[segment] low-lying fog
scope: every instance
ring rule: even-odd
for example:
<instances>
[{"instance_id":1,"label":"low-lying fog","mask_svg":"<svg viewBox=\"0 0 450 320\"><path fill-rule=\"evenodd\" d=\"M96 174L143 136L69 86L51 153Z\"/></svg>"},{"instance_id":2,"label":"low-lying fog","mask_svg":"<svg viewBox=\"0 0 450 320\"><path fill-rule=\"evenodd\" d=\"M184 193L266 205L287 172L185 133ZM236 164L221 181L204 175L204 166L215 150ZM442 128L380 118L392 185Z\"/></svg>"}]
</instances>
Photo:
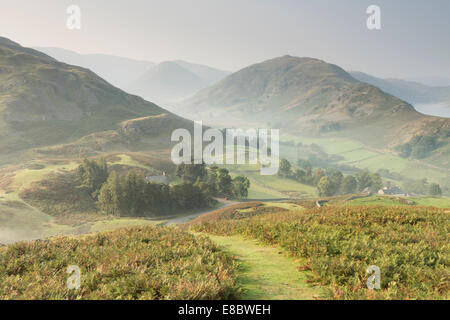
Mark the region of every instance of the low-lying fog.
<instances>
[{"instance_id":1,"label":"low-lying fog","mask_svg":"<svg viewBox=\"0 0 450 320\"><path fill-rule=\"evenodd\" d=\"M414 105L415 109L419 112L428 115L443 117L450 118L450 104L442 103L438 103L434 104L418 104Z\"/></svg>"}]
</instances>

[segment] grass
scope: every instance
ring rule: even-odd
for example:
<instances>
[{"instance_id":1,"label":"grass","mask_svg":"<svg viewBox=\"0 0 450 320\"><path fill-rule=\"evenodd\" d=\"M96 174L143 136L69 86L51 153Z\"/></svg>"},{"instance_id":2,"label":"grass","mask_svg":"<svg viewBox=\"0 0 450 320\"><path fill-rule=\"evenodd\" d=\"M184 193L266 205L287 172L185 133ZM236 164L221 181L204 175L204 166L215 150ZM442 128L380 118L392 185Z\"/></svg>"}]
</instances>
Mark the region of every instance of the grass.
<instances>
[{"instance_id":1,"label":"grass","mask_svg":"<svg viewBox=\"0 0 450 320\"><path fill-rule=\"evenodd\" d=\"M450 198L446 197L409 197L387 196L372 196L370 197L357 199L346 202L344 205L349 206L359 206L363 205L378 206L380 205L385 206L411 206L412 204L420 206L432 207L441 208L450 208Z\"/></svg>"},{"instance_id":2,"label":"grass","mask_svg":"<svg viewBox=\"0 0 450 320\"><path fill-rule=\"evenodd\" d=\"M151 225L165 223L165 219L114 219L95 213L96 209L82 203L87 201L73 201L68 198L75 195L76 191L66 192L67 183L61 185L56 182L65 180L59 178L67 175L78 166L78 162L73 160L42 160L30 161L21 165L4 168L0 171L0 243L4 244L22 240L30 240L59 235L75 235L113 230L126 227ZM144 154L120 154L107 154L109 165L117 165L157 172L151 165L155 164L158 168L164 166L162 162L157 156ZM51 196L46 199L42 192L46 191L49 195L56 194L58 189L60 193L56 202ZM25 201L19 196L28 193L32 197ZM40 193L41 197L34 197L33 190Z\"/></svg>"},{"instance_id":3,"label":"grass","mask_svg":"<svg viewBox=\"0 0 450 320\"><path fill-rule=\"evenodd\" d=\"M151 167L143 165L139 162L132 158L130 155L126 154L120 154L116 155L118 156L120 160L118 161L112 162L111 165L117 164L118 165L123 165L131 167L140 168L145 169L149 171L153 174L160 174L158 171Z\"/></svg>"},{"instance_id":4,"label":"grass","mask_svg":"<svg viewBox=\"0 0 450 320\"><path fill-rule=\"evenodd\" d=\"M449 275L449 258L448 241L450 212L444 209L417 207L395 207L377 206L353 207L325 206L327 207L287 212L275 212L238 218L221 216L204 221L198 220L190 226L192 231L222 236L241 236L258 241L269 246L279 246L298 259L298 268L313 272L308 282L319 283L327 287L327 299L448 299L450 290ZM377 265L381 270L381 290L368 290L366 286L367 275L365 270L372 265Z\"/></svg>"},{"instance_id":5,"label":"grass","mask_svg":"<svg viewBox=\"0 0 450 320\"><path fill-rule=\"evenodd\" d=\"M239 291L236 281L237 264L231 257L225 254L206 237L196 237L178 229L147 226L148 227L124 229L111 232L74 238L68 237L57 238L50 241L23 242L0 248L0 299L33 299L42 300L65 299L92 299L97 300L108 299L133 300L146 299L155 300L178 299L226 299L235 298ZM69 265L77 265L81 271L81 288L76 290L69 290L66 285L68 277L66 270Z\"/></svg>"},{"instance_id":6,"label":"grass","mask_svg":"<svg viewBox=\"0 0 450 320\"><path fill-rule=\"evenodd\" d=\"M237 280L243 292L239 298L246 300L310 300L322 296L321 288L317 287L313 287L306 283L306 272L299 273L297 269L297 264L294 259L286 256L287 255L278 248L259 245L255 240L246 240L239 236L225 237L221 236L207 235L211 240L222 248L227 253L237 258L240 265Z\"/></svg>"},{"instance_id":7,"label":"grass","mask_svg":"<svg viewBox=\"0 0 450 320\"><path fill-rule=\"evenodd\" d=\"M233 176L239 175L243 175L249 178L251 184L248 197L250 199L259 200L272 199L291 198L295 197L302 198L315 196L317 192L316 188L311 186L305 185L290 179L281 178L278 175L266 176L261 175L259 167L255 165L231 165L226 167Z\"/></svg>"},{"instance_id":8,"label":"grass","mask_svg":"<svg viewBox=\"0 0 450 320\"><path fill-rule=\"evenodd\" d=\"M318 144L327 154L338 155L344 158L339 164L344 164L354 166L361 169L368 169L371 171L376 171L380 169L387 169L392 172L395 172L414 179L422 179L426 178L430 181L439 183L443 186L450 188L450 173L449 168L440 168L432 166L427 162L402 158L402 157L389 153L384 150L376 150L366 147L362 143L346 138L320 138L302 137L289 134L282 136L282 140L287 141L300 142L304 144ZM295 147L282 145L281 152L282 156L286 157L290 160L295 162L297 159L297 154ZM413 178L410 173L414 174Z\"/></svg>"}]
</instances>

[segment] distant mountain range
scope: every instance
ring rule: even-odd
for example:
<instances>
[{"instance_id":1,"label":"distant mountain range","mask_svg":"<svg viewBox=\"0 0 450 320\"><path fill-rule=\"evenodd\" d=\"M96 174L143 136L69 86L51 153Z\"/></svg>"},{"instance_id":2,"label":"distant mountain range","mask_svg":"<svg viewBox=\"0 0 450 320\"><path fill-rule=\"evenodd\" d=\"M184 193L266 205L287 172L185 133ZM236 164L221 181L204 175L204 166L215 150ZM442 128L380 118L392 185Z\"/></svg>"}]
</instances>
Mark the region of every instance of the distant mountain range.
<instances>
[{"instance_id":1,"label":"distant mountain range","mask_svg":"<svg viewBox=\"0 0 450 320\"><path fill-rule=\"evenodd\" d=\"M181 61L161 63L146 70L131 84L140 95L154 100L167 99L176 100L200 90L196 94L174 106L176 112L189 118L220 126L258 126L282 129L284 133L325 137L347 137L359 140L369 147L392 150L411 141L416 136L432 137L437 144L429 156L434 157L433 163L447 167L450 153L450 119L423 115L415 110L412 105L404 101L423 102L446 99L448 88L434 88L401 80L384 80L360 73L349 73L338 66L317 59L283 56L250 66L227 76L227 72ZM39 51L23 47L5 38L0 38L0 146L5 153L40 147L67 144L105 145L112 141L127 143L124 138L140 139L144 135L147 142L162 134L167 138L174 128L185 127L192 128L192 123L154 104L118 89L90 70L61 62ZM145 63L123 60L123 65ZM100 68L93 65L92 70ZM138 70L136 65L130 69Z\"/></svg>"},{"instance_id":2,"label":"distant mountain range","mask_svg":"<svg viewBox=\"0 0 450 320\"><path fill-rule=\"evenodd\" d=\"M417 112L410 104L381 90L377 87L358 80L340 67L317 59L284 56L250 66L234 73L215 85L202 90L192 97L179 104L177 111L183 115L195 115L214 125L225 126L238 126L261 125L282 129L286 132L304 135L327 136L344 136L359 140L371 147L392 149L411 140L416 135L434 136L442 142L442 148L448 151L450 124L450 119L427 116ZM422 98L423 93L416 98Z\"/></svg>"},{"instance_id":3,"label":"distant mountain range","mask_svg":"<svg viewBox=\"0 0 450 320\"><path fill-rule=\"evenodd\" d=\"M71 51L59 48L49 47L36 47L33 48L52 57L59 61L72 65L78 66L89 69L110 83L122 89L155 65L153 62L147 61L140 61L111 55L99 54L81 54Z\"/></svg>"},{"instance_id":4,"label":"distant mountain range","mask_svg":"<svg viewBox=\"0 0 450 320\"><path fill-rule=\"evenodd\" d=\"M406 79L413 82L417 82L428 86L439 86L443 87L446 86L450 86L450 79L449 77L435 76L430 76L426 77L417 77Z\"/></svg>"},{"instance_id":5,"label":"distant mountain range","mask_svg":"<svg viewBox=\"0 0 450 320\"><path fill-rule=\"evenodd\" d=\"M386 92L406 101L412 104L418 104L447 103L450 109L450 86L442 87L429 86L416 82L408 81L397 79L382 79L360 72L349 72L353 77L358 80L375 86Z\"/></svg>"},{"instance_id":6,"label":"distant mountain range","mask_svg":"<svg viewBox=\"0 0 450 320\"><path fill-rule=\"evenodd\" d=\"M170 103L189 96L195 93L199 90L215 83L226 77L231 72L216 69L203 65L191 63L180 60L163 62L156 65L152 62L148 61L141 61L120 57L102 54L81 54L64 49L56 48L37 47L36 49L62 62L69 64L83 67L91 70L107 81L116 86L131 93L139 95L145 99L159 104L164 103Z\"/></svg>"},{"instance_id":7,"label":"distant mountain range","mask_svg":"<svg viewBox=\"0 0 450 320\"><path fill-rule=\"evenodd\" d=\"M72 142L85 136L110 130L119 130L114 139L121 138L120 134L133 134L139 132L137 125L144 122L153 129L148 129L143 133L151 133L153 137L165 135L169 142L172 129L185 126L192 127L191 122L178 117L152 103L146 101L139 97L127 93L113 86L88 69L63 63L45 54L33 49L25 48L7 38L0 38L0 147L3 156L17 151Z\"/></svg>"},{"instance_id":8,"label":"distant mountain range","mask_svg":"<svg viewBox=\"0 0 450 320\"><path fill-rule=\"evenodd\" d=\"M139 95L148 100L161 104L170 106L173 102L186 98L226 77L231 73L201 65L189 63L184 61L179 60L177 61L171 61L163 62L155 66L125 88L128 92Z\"/></svg>"}]
</instances>

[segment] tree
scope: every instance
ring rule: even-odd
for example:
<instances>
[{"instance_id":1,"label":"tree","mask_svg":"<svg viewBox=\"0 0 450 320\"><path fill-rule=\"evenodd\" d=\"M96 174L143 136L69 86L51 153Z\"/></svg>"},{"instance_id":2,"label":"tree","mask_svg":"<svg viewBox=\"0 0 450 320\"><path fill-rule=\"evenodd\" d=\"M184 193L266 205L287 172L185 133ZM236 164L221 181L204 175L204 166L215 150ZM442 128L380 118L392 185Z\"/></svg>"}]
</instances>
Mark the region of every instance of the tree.
<instances>
[{"instance_id":1,"label":"tree","mask_svg":"<svg viewBox=\"0 0 450 320\"><path fill-rule=\"evenodd\" d=\"M325 176L325 172L322 169L318 168L316 169L315 169L312 175L312 181L314 185L317 185L321 179L321 178Z\"/></svg>"},{"instance_id":2,"label":"tree","mask_svg":"<svg viewBox=\"0 0 450 320\"><path fill-rule=\"evenodd\" d=\"M407 192L425 195L426 194L428 193L429 189L428 181L425 177L424 179L418 180L408 180L404 183L404 187Z\"/></svg>"},{"instance_id":3,"label":"tree","mask_svg":"<svg viewBox=\"0 0 450 320\"><path fill-rule=\"evenodd\" d=\"M123 192L121 182L118 177L115 171L113 171L108 178L109 179L105 182L100 190L98 198L98 205L100 209L108 215L120 216L122 214L123 200Z\"/></svg>"},{"instance_id":4,"label":"tree","mask_svg":"<svg viewBox=\"0 0 450 320\"><path fill-rule=\"evenodd\" d=\"M208 172L208 175L206 184L208 188L209 193L212 197L217 196L218 193L217 186L218 172L217 174L218 168L219 167L215 167L215 165L213 168L212 166Z\"/></svg>"},{"instance_id":5,"label":"tree","mask_svg":"<svg viewBox=\"0 0 450 320\"><path fill-rule=\"evenodd\" d=\"M320 196L331 196L334 194L335 188L331 180L328 176L323 176L320 180L317 186L318 190Z\"/></svg>"},{"instance_id":6,"label":"tree","mask_svg":"<svg viewBox=\"0 0 450 320\"><path fill-rule=\"evenodd\" d=\"M367 188L370 188L372 180L371 179L369 172L366 170L360 170L356 176L357 183L359 191L362 191Z\"/></svg>"},{"instance_id":7,"label":"tree","mask_svg":"<svg viewBox=\"0 0 450 320\"><path fill-rule=\"evenodd\" d=\"M296 180L302 183L305 183L305 178L306 174L305 170L301 169L297 169L294 173L294 177L295 179Z\"/></svg>"},{"instance_id":8,"label":"tree","mask_svg":"<svg viewBox=\"0 0 450 320\"><path fill-rule=\"evenodd\" d=\"M354 176L349 175L344 178L342 183L342 187L341 189L344 194L352 194L356 192L358 186L357 181Z\"/></svg>"},{"instance_id":9,"label":"tree","mask_svg":"<svg viewBox=\"0 0 450 320\"><path fill-rule=\"evenodd\" d=\"M182 179L184 183L189 183L194 184L197 180L199 178L202 180L206 179L207 175L207 171L206 167L204 163L200 164L187 164L181 163L183 164L178 165L176 171L176 175Z\"/></svg>"},{"instance_id":10,"label":"tree","mask_svg":"<svg viewBox=\"0 0 450 320\"><path fill-rule=\"evenodd\" d=\"M442 191L440 185L435 183L431 183L429 189L429 191L430 195L435 196L440 196L442 195Z\"/></svg>"},{"instance_id":11,"label":"tree","mask_svg":"<svg viewBox=\"0 0 450 320\"><path fill-rule=\"evenodd\" d=\"M232 197L233 193L232 186L232 179L230 175L228 170L223 168L219 168L221 169L218 169L217 178L217 187L218 195L226 197Z\"/></svg>"},{"instance_id":12,"label":"tree","mask_svg":"<svg viewBox=\"0 0 450 320\"><path fill-rule=\"evenodd\" d=\"M173 209L177 209L172 207L173 202L170 196L170 187L163 184L153 183L145 183L144 197L145 205L144 213L149 214L153 216L161 215Z\"/></svg>"},{"instance_id":13,"label":"tree","mask_svg":"<svg viewBox=\"0 0 450 320\"><path fill-rule=\"evenodd\" d=\"M145 194L144 192L146 183L142 175L138 175L137 173L132 171L127 176L125 180L123 198L124 196L124 208L126 216L141 216L145 209Z\"/></svg>"},{"instance_id":14,"label":"tree","mask_svg":"<svg viewBox=\"0 0 450 320\"><path fill-rule=\"evenodd\" d=\"M335 190L334 191L333 193L336 194L340 192L342 184L344 177L342 173L338 170L332 170L332 171L329 175L331 181Z\"/></svg>"},{"instance_id":15,"label":"tree","mask_svg":"<svg viewBox=\"0 0 450 320\"><path fill-rule=\"evenodd\" d=\"M279 175L282 176L287 177L291 175L291 165L289 161L287 159L283 158L280 160L279 171Z\"/></svg>"},{"instance_id":16,"label":"tree","mask_svg":"<svg viewBox=\"0 0 450 320\"><path fill-rule=\"evenodd\" d=\"M172 187L171 194L172 201L176 204L176 209L187 210L197 208L201 208L208 205L210 199L203 193L201 191L199 187L192 184L186 183L181 184Z\"/></svg>"},{"instance_id":17,"label":"tree","mask_svg":"<svg viewBox=\"0 0 450 320\"><path fill-rule=\"evenodd\" d=\"M370 188L372 192L376 192L382 188L383 187L383 183L381 177L378 173L373 173L369 175L371 180L370 184Z\"/></svg>"},{"instance_id":18,"label":"tree","mask_svg":"<svg viewBox=\"0 0 450 320\"><path fill-rule=\"evenodd\" d=\"M105 159L102 158L97 161L93 160L84 159L77 169L76 173L78 181L80 184L79 188L85 189L93 197L91 198L97 199L99 194L100 189L105 182L108 178L108 170L107 163Z\"/></svg>"},{"instance_id":19,"label":"tree","mask_svg":"<svg viewBox=\"0 0 450 320\"><path fill-rule=\"evenodd\" d=\"M248 190L250 187L250 182L248 178L243 176L237 176L232 180L233 186L233 193L236 198L240 198L240 199L249 197L248 196Z\"/></svg>"}]
</instances>

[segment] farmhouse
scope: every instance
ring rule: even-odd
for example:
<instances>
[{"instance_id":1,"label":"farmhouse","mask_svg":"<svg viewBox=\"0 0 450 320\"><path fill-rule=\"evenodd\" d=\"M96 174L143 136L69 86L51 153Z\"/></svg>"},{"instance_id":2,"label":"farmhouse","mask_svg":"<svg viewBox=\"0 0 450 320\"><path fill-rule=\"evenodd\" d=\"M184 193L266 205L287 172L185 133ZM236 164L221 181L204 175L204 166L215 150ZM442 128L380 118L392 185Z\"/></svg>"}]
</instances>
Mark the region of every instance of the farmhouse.
<instances>
[{"instance_id":1,"label":"farmhouse","mask_svg":"<svg viewBox=\"0 0 450 320\"><path fill-rule=\"evenodd\" d=\"M168 185L169 185L169 180L165 171L164 170L163 175L159 176L149 176L145 177L145 181L153 183Z\"/></svg>"},{"instance_id":2,"label":"farmhouse","mask_svg":"<svg viewBox=\"0 0 450 320\"><path fill-rule=\"evenodd\" d=\"M396 186L392 186L394 187L385 187L379 190L378 193L378 194L383 195L406 195L404 196L408 195L404 192L398 187Z\"/></svg>"}]
</instances>

